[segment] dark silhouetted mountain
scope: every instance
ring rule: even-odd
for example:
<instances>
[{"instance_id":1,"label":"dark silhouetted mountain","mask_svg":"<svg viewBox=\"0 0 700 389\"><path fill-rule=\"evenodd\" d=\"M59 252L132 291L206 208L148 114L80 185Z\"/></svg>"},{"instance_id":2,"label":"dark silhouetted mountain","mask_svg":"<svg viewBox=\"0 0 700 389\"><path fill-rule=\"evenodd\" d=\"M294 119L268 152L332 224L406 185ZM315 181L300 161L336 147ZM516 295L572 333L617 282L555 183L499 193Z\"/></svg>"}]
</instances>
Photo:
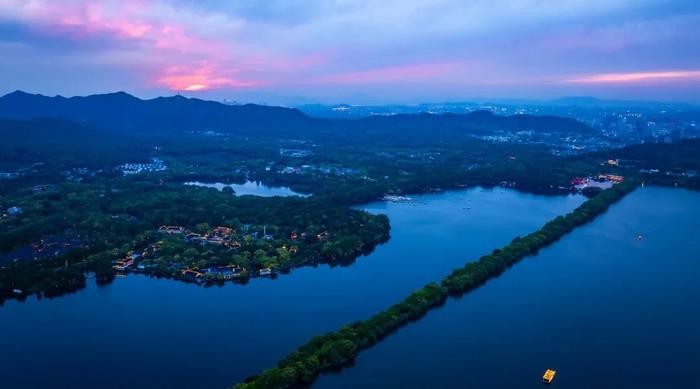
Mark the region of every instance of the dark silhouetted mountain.
<instances>
[{"instance_id":1,"label":"dark silhouetted mountain","mask_svg":"<svg viewBox=\"0 0 700 389\"><path fill-rule=\"evenodd\" d=\"M231 106L215 102L178 96L170 97L161 97L149 100L142 100L123 92L68 98L59 96L51 97L29 94L17 91L0 98L0 117L23 119L43 117L65 118L81 123L88 123L95 127L109 130L171 132L214 129L222 131L266 131L282 124L288 129L302 129L309 118L297 110L275 107L252 105Z\"/></svg>"},{"instance_id":2,"label":"dark silhouetted mountain","mask_svg":"<svg viewBox=\"0 0 700 389\"><path fill-rule=\"evenodd\" d=\"M389 128L407 130L419 130L423 127L441 131L464 131L481 134L490 133L497 130L516 131L559 132L565 133L570 132L588 132L593 131L590 127L574 119L551 116L537 116L527 115L499 116L487 111L476 111L471 113L463 114L406 114L387 116L373 116L359 120L369 127Z\"/></svg>"},{"instance_id":3,"label":"dark silhouetted mountain","mask_svg":"<svg viewBox=\"0 0 700 389\"><path fill-rule=\"evenodd\" d=\"M0 165L4 162L11 162L18 163L43 161L49 159L55 161L62 158L69 159L74 159L79 155L81 161L88 164L92 162L121 161L127 156L137 159L143 159L147 155L146 148L141 146L141 142L136 141L133 134L119 134L102 131L96 131L83 125L64 119L42 118L25 120L0 118Z\"/></svg>"},{"instance_id":4,"label":"dark silhouetted mountain","mask_svg":"<svg viewBox=\"0 0 700 389\"><path fill-rule=\"evenodd\" d=\"M255 105L228 105L216 102L178 96L143 100L122 92L82 97L49 97L16 91L0 98L0 117L23 119L46 117L67 119L99 129L124 132L169 133L198 130L211 130L234 133L245 136L295 136L357 135L365 132L377 135L428 135L436 133L445 134L450 132L467 133L487 133L499 130L530 130L538 132L590 132L591 128L577 120L550 116L532 116L528 115L500 116L481 111L468 114L432 114L376 116L353 120L328 119L312 118L295 109Z\"/></svg>"}]
</instances>

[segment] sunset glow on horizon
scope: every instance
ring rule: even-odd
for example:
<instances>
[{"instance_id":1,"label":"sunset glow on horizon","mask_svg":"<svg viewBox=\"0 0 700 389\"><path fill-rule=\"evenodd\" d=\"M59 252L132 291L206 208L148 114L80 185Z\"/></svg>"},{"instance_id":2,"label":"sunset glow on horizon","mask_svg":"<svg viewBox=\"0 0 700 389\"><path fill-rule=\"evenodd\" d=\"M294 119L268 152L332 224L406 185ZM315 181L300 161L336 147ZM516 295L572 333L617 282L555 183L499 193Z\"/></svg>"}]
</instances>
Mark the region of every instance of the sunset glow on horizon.
<instances>
[{"instance_id":1,"label":"sunset glow on horizon","mask_svg":"<svg viewBox=\"0 0 700 389\"><path fill-rule=\"evenodd\" d=\"M182 90L186 91L195 91L207 89L207 87L206 85L198 84L195 84L187 86Z\"/></svg>"}]
</instances>

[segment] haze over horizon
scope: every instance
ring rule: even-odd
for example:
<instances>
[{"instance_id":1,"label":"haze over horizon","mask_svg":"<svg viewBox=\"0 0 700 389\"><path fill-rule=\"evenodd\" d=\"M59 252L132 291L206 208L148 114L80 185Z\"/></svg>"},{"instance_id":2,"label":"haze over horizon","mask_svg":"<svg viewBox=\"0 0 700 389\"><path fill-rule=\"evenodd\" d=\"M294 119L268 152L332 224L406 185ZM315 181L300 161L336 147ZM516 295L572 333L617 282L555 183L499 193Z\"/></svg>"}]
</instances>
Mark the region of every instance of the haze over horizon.
<instances>
[{"instance_id":1,"label":"haze over horizon","mask_svg":"<svg viewBox=\"0 0 700 389\"><path fill-rule=\"evenodd\" d=\"M649 100L700 103L700 7L695 1L647 0L565 0L554 3L538 0L507 0L473 1L466 5L457 0L373 3L365 0L328 2L320 5L308 0L230 3L225 1L153 0L94 1L0 0L0 78L3 94L16 90L49 95L84 95L123 90L143 98L181 93L189 97L275 104L328 103L378 104L499 99L547 99L569 96L592 96L608 99Z\"/></svg>"},{"instance_id":2,"label":"haze over horizon","mask_svg":"<svg viewBox=\"0 0 700 389\"><path fill-rule=\"evenodd\" d=\"M340 106L370 107L413 106L451 104L455 105L464 104L487 104L521 106L547 106L552 105L590 107L594 106L611 108L616 107L652 107L660 109L665 109L672 107L694 109L700 109L700 103L663 100L625 99L606 99L593 96L563 96L546 99L530 98L511 98L505 97L483 98L478 97L449 100L403 101L353 101L349 100L341 101L321 101L299 96L272 96L272 100L255 100L255 98L270 98L271 96L253 96L248 100L236 100L225 97L221 99L207 94L176 91L165 91L163 95L151 96L143 96L123 90L107 91L81 95L44 94L18 89L11 91L0 90L0 98L8 97L17 93L51 98L60 97L68 99L73 98L124 94L137 99L145 101L162 98L170 98L178 96L231 105L242 105L249 104L275 107L302 108L306 107L319 106L331 107Z\"/></svg>"}]
</instances>

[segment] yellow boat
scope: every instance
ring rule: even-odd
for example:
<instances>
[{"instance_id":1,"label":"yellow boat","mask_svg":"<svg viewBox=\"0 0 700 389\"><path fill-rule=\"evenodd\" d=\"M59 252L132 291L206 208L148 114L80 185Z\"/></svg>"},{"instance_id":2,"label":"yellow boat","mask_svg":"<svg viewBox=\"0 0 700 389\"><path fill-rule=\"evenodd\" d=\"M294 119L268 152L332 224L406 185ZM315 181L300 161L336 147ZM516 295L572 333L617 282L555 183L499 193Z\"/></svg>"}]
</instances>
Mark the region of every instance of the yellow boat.
<instances>
[{"instance_id":1,"label":"yellow boat","mask_svg":"<svg viewBox=\"0 0 700 389\"><path fill-rule=\"evenodd\" d=\"M556 371L549 369L547 369L542 377L543 383L550 384L553 380L555 376L556 372Z\"/></svg>"}]
</instances>

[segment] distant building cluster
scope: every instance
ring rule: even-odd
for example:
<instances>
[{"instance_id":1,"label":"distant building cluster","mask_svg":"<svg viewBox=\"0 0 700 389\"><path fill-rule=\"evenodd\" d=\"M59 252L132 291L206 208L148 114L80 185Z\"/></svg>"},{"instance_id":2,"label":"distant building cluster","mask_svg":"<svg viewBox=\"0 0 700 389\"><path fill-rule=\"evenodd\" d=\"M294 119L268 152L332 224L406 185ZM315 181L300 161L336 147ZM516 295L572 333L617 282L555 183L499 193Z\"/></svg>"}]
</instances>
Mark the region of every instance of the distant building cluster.
<instances>
[{"instance_id":1,"label":"distant building cluster","mask_svg":"<svg viewBox=\"0 0 700 389\"><path fill-rule=\"evenodd\" d=\"M360 173L359 169L340 167L324 166L304 165L299 166L287 166L280 169L278 171L279 174L304 174L319 173L324 175L345 176L356 175Z\"/></svg>"},{"instance_id":2,"label":"distant building cluster","mask_svg":"<svg viewBox=\"0 0 700 389\"><path fill-rule=\"evenodd\" d=\"M552 155L559 156L565 156L576 155L608 149L621 147L622 145L604 137L602 135L592 136L589 134L569 134L563 135L556 132L547 133L528 131L500 131L492 135L474 135L475 138L484 140L495 143L541 144L548 146Z\"/></svg>"},{"instance_id":3,"label":"distant building cluster","mask_svg":"<svg viewBox=\"0 0 700 389\"><path fill-rule=\"evenodd\" d=\"M611 188L613 185L624 182L624 177L617 175L608 174L606 175L601 175L582 178L574 178L571 182L572 185L576 190L581 191L588 188L596 188L605 190Z\"/></svg>"},{"instance_id":4,"label":"distant building cluster","mask_svg":"<svg viewBox=\"0 0 700 389\"><path fill-rule=\"evenodd\" d=\"M281 148L279 151L279 155L281 156L297 158L301 158L309 156L313 154L314 153L310 150L300 149L293 149Z\"/></svg>"},{"instance_id":5,"label":"distant building cluster","mask_svg":"<svg viewBox=\"0 0 700 389\"><path fill-rule=\"evenodd\" d=\"M150 163L126 163L118 166L118 170L120 170L123 175L131 175L149 172L158 172L167 170L167 166L163 160L153 157Z\"/></svg>"},{"instance_id":6,"label":"distant building cluster","mask_svg":"<svg viewBox=\"0 0 700 389\"><path fill-rule=\"evenodd\" d=\"M694 115L684 115L689 108L681 106L650 105L636 106L633 102L627 105L613 104L607 107L604 101L588 101L584 98L582 102L577 100L553 102L495 103L474 103L470 102L404 105L365 106L351 105L324 106L320 105L299 107L305 112L321 117L351 118L375 115L384 116L424 113L436 114L453 113L460 114L483 110L492 112L499 115L550 115L573 118L587 124L598 132L592 136L582 137L575 142L563 140L557 144L557 140L553 138L545 143L552 145L552 155L573 155L584 151L591 152L603 149L616 148L631 144L670 142L683 139L700 137L700 129ZM504 133L490 136L484 139L494 142L534 142L523 133L513 134Z\"/></svg>"},{"instance_id":7,"label":"distant building cluster","mask_svg":"<svg viewBox=\"0 0 700 389\"><path fill-rule=\"evenodd\" d=\"M101 172L101 170L92 170L86 167L76 167L71 169L67 170L61 172L61 174L67 181L81 182L85 179L94 177L97 174Z\"/></svg>"}]
</instances>

